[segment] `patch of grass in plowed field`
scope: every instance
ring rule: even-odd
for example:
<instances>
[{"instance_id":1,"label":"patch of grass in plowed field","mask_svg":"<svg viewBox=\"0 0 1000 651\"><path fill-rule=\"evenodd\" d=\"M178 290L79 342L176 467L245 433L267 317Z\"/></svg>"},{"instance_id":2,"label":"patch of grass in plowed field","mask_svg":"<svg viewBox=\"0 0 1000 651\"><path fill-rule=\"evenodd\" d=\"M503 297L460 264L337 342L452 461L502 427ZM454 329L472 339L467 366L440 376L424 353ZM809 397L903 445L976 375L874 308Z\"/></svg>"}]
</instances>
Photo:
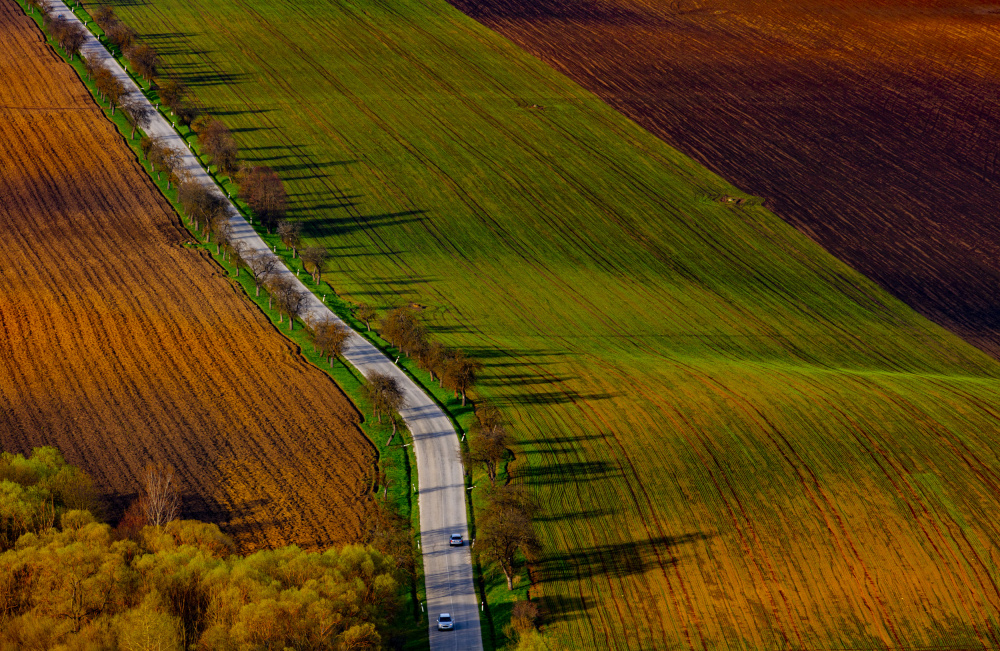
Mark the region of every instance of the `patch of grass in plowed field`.
<instances>
[{"instance_id":1,"label":"patch of grass in plowed field","mask_svg":"<svg viewBox=\"0 0 1000 651\"><path fill-rule=\"evenodd\" d=\"M290 188L293 218L303 220L310 243L322 243L335 255L329 280L348 301L419 304L435 338L479 356L486 366L477 394L495 399L509 415L519 441L514 480L529 483L545 507L539 521L546 554L534 569L531 593L545 609L544 627L575 648L874 648L939 645L976 648L996 639L1000 464L993 443L1000 424L998 363L915 313L734 188L631 123L583 90L444 4L436 1L318 3L159 0L118 5L118 12L164 55L167 70L185 79L199 99L234 130L247 160L275 167Z\"/></svg>"}]
</instances>

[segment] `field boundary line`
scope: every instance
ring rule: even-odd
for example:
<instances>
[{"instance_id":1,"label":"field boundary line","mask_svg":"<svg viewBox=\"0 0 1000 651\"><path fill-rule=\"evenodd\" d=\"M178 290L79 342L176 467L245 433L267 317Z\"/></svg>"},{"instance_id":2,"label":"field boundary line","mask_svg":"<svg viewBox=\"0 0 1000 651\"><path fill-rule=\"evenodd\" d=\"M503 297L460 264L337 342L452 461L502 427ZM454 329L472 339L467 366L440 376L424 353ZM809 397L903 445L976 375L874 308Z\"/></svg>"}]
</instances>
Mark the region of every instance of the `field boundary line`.
<instances>
[{"instance_id":1,"label":"field boundary line","mask_svg":"<svg viewBox=\"0 0 1000 651\"><path fill-rule=\"evenodd\" d=\"M471 552L468 546L451 547L448 540L450 533L461 533L467 540L466 489L458 436L449 416L413 379L370 342L339 317L299 280L298 276L281 262L276 276L291 283L307 296L300 320L310 328L327 320L338 322L351 331L342 356L363 375L376 371L397 378L403 391L407 405L400 413L412 435L417 468L421 555L423 563L430 648L434 651L450 649L483 649L477 593L473 579ZM233 242L244 242L244 258L259 254L274 255L271 249L244 218L230 198L223 193L177 131L152 104L124 68L61 0L52 0L52 14L84 26L85 41L80 53L105 64L130 92L153 111L153 118L145 133L182 152L177 171L205 185L226 202ZM441 612L451 612L457 629L438 633L433 619Z\"/></svg>"}]
</instances>

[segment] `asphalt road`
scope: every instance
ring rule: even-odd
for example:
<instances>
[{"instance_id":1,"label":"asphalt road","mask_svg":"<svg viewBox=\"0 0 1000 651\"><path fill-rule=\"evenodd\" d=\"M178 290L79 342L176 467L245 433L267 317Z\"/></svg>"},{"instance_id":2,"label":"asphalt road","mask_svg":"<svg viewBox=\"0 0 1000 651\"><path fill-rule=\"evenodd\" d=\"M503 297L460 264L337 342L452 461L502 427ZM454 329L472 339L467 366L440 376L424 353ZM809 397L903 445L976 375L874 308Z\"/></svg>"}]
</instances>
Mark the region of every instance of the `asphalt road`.
<instances>
[{"instance_id":1,"label":"asphalt road","mask_svg":"<svg viewBox=\"0 0 1000 651\"><path fill-rule=\"evenodd\" d=\"M403 389L407 404L401 414L413 436L419 482L417 487L420 516L420 531L427 597L426 608L431 649L435 651L482 649L478 602L474 585L469 546L451 547L448 540L452 533L460 533L468 540L464 482L457 435L450 421L436 403L399 368L359 334L353 331L346 345L345 358L364 374L375 370L395 376ZM185 153L181 165L195 178L214 188L214 183L163 114L156 112L151 125L146 130L147 136L164 138L167 144ZM81 51L90 56L99 56L128 88L141 97L141 92L121 66L88 30L87 40ZM231 222L235 239L243 241L249 249L247 254L268 251L268 247L230 202ZM301 317L309 325L328 319L341 321L310 291L307 305ZM437 631L435 621L437 614L449 612L457 624L453 631ZM69 20L80 21L61 1L53 3L53 11ZM297 284L300 290L306 290L294 273L282 266L280 271Z\"/></svg>"}]
</instances>

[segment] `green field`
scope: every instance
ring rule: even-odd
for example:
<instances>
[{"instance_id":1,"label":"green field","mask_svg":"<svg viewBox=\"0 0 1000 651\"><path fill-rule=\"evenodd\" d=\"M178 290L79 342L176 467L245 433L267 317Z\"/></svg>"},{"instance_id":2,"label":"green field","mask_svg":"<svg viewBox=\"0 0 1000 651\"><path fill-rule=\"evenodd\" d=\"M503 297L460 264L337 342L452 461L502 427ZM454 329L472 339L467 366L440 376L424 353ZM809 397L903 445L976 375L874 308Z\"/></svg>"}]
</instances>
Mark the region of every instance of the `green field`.
<instances>
[{"instance_id":1,"label":"green field","mask_svg":"<svg viewBox=\"0 0 1000 651\"><path fill-rule=\"evenodd\" d=\"M477 394L496 399L511 418L520 444L514 472L534 488L545 509L539 523L546 550L531 591L546 610L546 629L574 648L868 648L999 645L1000 467L994 444L1000 424L1000 365L902 305L752 201L740 206L718 199L742 193L624 119L592 96L438 0L320 2L156 0L118 3L117 10L164 57L167 72L184 79L201 102L235 132L247 161L273 166L287 182L296 219L335 255L329 280L347 300L420 304L435 338L479 357L487 366Z\"/></svg>"}]
</instances>

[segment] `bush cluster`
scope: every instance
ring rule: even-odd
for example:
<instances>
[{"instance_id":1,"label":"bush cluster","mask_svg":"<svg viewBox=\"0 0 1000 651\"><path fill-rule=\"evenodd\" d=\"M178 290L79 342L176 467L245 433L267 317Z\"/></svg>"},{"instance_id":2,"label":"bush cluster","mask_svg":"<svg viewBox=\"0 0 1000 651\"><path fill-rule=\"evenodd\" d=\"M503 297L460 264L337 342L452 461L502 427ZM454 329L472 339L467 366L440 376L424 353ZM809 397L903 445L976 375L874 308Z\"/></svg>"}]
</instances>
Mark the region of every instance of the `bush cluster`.
<instances>
[{"instance_id":1,"label":"bush cluster","mask_svg":"<svg viewBox=\"0 0 1000 651\"><path fill-rule=\"evenodd\" d=\"M292 546L245 556L234 554L233 544L215 525L178 519L160 527L144 526L129 537L98 521L90 510L78 508L93 498L87 475L68 465L54 448L39 448L29 457L5 454L0 457L0 595L0 651L31 648L204 650L213 649L382 649L390 621L399 609L397 574L411 571L412 558L399 563L395 557L369 547L351 546L310 554Z\"/></svg>"}]
</instances>

